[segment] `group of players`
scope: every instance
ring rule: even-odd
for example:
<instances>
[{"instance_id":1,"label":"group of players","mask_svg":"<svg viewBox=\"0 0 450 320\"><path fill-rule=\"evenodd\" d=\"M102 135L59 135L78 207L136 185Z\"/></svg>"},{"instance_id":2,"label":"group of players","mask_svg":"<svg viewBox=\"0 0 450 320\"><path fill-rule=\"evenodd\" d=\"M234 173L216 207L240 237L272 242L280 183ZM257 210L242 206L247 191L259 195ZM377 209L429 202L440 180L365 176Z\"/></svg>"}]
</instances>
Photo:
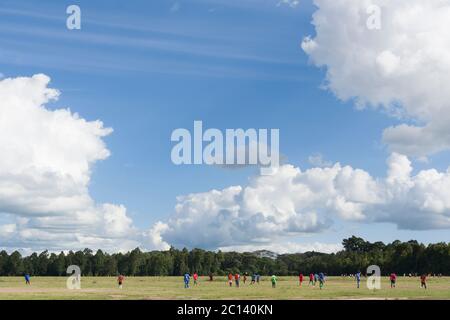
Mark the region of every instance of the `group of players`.
<instances>
[{"instance_id":1,"label":"group of players","mask_svg":"<svg viewBox=\"0 0 450 320\"><path fill-rule=\"evenodd\" d=\"M392 272L389 276L390 286L391 288L395 288L396 286L397 278L397 274L393 273ZM421 283L420 287L424 289L427 289L427 274L422 274L420 277L420 283ZM357 288L360 288L361 277L361 273L362 272L358 271L355 276L355 277L357 284Z\"/></svg>"},{"instance_id":2,"label":"group of players","mask_svg":"<svg viewBox=\"0 0 450 320\"><path fill-rule=\"evenodd\" d=\"M319 283L319 288L322 289L325 283L325 274L321 272L322 273L315 274L311 273L309 276L309 285L315 286L318 281ZM229 273L227 277L229 287L233 287L233 283L237 289L240 287L241 279L241 275L238 273L235 274ZM186 289L190 287L191 278L193 278L194 286L198 284L198 279L199 277L197 271L192 275L192 277L190 273L185 273L183 277L184 281L184 286ZM256 284L260 283L261 276L257 273L252 273L250 285ZM270 281L272 285L272 288L276 288L278 280L278 278L275 274L270 277ZM242 277L242 282L245 284L248 278L248 274L244 273ZM299 274L299 285L301 286L303 282L304 278L303 274ZM213 281L212 275L210 275L210 281Z\"/></svg>"},{"instance_id":3,"label":"group of players","mask_svg":"<svg viewBox=\"0 0 450 320\"><path fill-rule=\"evenodd\" d=\"M320 272L321 273L313 273L309 274L309 281L308 286L316 286L317 282L319 283L319 289L323 289L326 281L326 277L324 273ZM240 288L241 276L239 273L233 274L229 273L227 277L229 286L232 287L234 282L236 288ZM192 277L189 273L185 273L184 278L184 287L189 289L191 278L192 278L194 282L194 286L198 284L198 280L199 278L198 273L195 272ZM397 280L397 276L394 272L389 275L390 286L392 289L396 287ZM427 275L423 273L420 277L420 288L427 289ZM256 283L260 284L260 274L254 273L251 277L250 286ZM359 270L354 276L356 281L356 286L359 290L360 287L362 275ZM269 278L272 285L272 288L276 288L277 283L278 279L276 275L273 275ZM301 272L298 277L299 281L299 286L302 286L305 277ZM245 284L249 275L245 272L242 278L244 284ZM210 281L213 281L212 275L210 275Z\"/></svg>"},{"instance_id":4,"label":"group of players","mask_svg":"<svg viewBox=\"0 0 450 320\"><path fill-rule=\"evenodd\" d=\"M326 279L325 273L320 272L321 273L313 273L309 274L309 281L308 286L316 286L317 282L319 282L319 288L323 289ZM198 284L199 276L196 271L192 276L188 273L185 273L183 277L184 281L184 288L190 288L191 277L195 286ZM227 277L229 286L233 287L233 282L238 289L240 287L241 277L239 273L234 274L229 273ZM397 276L394 272L389 275L390 287L392 288L396 288ZM261 278L258 273L252 273L250 285L259 284ZM427 275L425 274L420 275L421 288L427 289ZM125 275L120 274L117 279L119 289L122 289L125 278ZM362 275L359 270L355 275L356 285L359 290ZM278 279L276 275L272 275L270 279L273 288L276 288ZM31 278L29 274L24 275L26 285L31 285ZM299 281L299 285L301 287L305 277L301 272L298 277ZM243 273L242 280L244 284L248 281L248 273ZM209 280L213 282L213 275L209 274Z\"/></svg>"}]
</instances>

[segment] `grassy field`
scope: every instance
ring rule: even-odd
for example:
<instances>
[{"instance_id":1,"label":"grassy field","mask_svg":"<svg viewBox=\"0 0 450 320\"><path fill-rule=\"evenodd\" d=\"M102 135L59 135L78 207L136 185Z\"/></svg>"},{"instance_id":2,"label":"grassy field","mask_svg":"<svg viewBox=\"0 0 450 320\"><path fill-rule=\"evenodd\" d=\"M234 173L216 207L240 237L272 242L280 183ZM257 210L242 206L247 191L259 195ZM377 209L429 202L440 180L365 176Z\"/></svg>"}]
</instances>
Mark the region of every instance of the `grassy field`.
<instances>
[{"instance_id":1,"label":"grassy field","mask_svg":"<svg viewBox=\"0 0 450 320\"><path fill-rule=\"evenodd\" d=\"M224 277L216 277L214 282L209 282L206 278L201 278L198 285L189 289L184 289L182 277L126 277L123 289L118 289L116 285L116 279L112 277L82 277L81 290L67 290L65 277L33 277L31 286L26 286L22 277L0 277L0 300L11 299L450 299L450 277L430 278L428 282L429 290L419 289L419 278L409 278L399 277L396 289L390 289L387 278L382 278L382 290L370 291L366 288L364 278L360 289L356 289L354 280L350 278L334 277L328 277L324 290L319 290L318 285L309 287L307 281L300 289L296 277L280 277L277 288L272 289L268 277L263 278L259 285L241 284L240 288L229 288Z\"/></svg>"}]
</instances>

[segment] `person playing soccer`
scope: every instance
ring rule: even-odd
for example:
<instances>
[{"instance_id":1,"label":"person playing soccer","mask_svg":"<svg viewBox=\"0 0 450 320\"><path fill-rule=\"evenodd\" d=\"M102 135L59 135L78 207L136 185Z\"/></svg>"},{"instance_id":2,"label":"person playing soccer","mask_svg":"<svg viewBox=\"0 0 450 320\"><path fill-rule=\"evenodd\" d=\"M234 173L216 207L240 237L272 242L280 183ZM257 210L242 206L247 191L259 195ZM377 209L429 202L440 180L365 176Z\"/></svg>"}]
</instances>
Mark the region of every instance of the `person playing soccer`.
<instances>
[{"instance_id":1,"label":"person playing soccer","mask_svg":"<svg viewBox=\"0 0 450 320\"><path fill-rule=\"evenodd\" d=\"M260 275L258 274L256 274L256 281L259 285L260 281Z\"/></svg>"},{"instance_id":2,"label":"person playing soccer","mask_svg":"<svg viewBox=\"0 0 450 320\"><path fill-rule=\"evenodd\" d=\"M231 288L233 284L233 276L231 272L230 272L228 276L228 283Z\"/></svg>"},{"instance_id":3,"label":"person playing soccer","mask_svg":"<svg viewBox=\"0 0 450 320\"><path fill-rule=\"evenodd\" d=\"M316 272L314 275L314 287L319 279L319 276Z\"/></svg>"},{"instance_id":4,"label":"person playing soccer","mask_svg":"<svg viewBox=\"0 0 450 320\"><path fill-rule=\"evenodd\" d=\"M251 284L255 284L256 282L256 273L253 273L251 277Z\"/></svg>"},{"instance_id":5,"label":"person playing soccer","mask_svg":"<svg viewBox=\"0 0 450 320\"><path fill-rule=\"evenodd\" d=\"M28 273L24 275L25 281L26 281L26 285L30 285L31 284L30 280L30 276Z\"/></svg>"},{"instance_id":6,"label":"person playing soccer","mask_svg":"<svg viewBox=\"0 0 450 320\"><path fill-rule=\"evenodd\" d=\"M361 276L361 272L359 271L358 271L355 276L357 284L357 287L359 290L360 286Z\"/></svg>"},{"instance_id":7,"label":"person playing soccer","mask_svg":"<svg viewBox=\"0 0 450 320\"><path fill-rule=\"evenodd\" d=\"M117 279L118 285L120 290L121 288L122 290L124 279L125 277L121 274L120 274Z\"/></svg>"},{"instance_id":8,"label":"person playing soccer","mask_svg":"<svg viewBox=\"0 0 450 320\"><path fill-rule=\"evenodd\" d=\"M299 276L299 286L302 286L303 279L304 277L302 273L300 273Z\"/></svg>"},{"instance_id":9,"label":"person playing soccer","mask_svg":"<svg viewBox=\"0 0 450 320\"><path fill-rule=\"evenodd\" d=\"M320 289L322 289L324 285L325 281L325 277L324 273L320 272L318 276L319 284Z\"/></svg>"},{"instance_id":10,"label":"person playing soccer","mask_svg":"<svg viewBox=\"0 0 450 320\"><path fill-rule=\"evenodd\" d=\"M309 276L309 285L314 285L314 274L311 273Z\"/></svg>"},{"instance_id":11,"label":"person playing soccer","mask_svg":"<svg viewBox=\"0 0 450 320\"><path fill-rule=\"evenodd\" d=\"M391 273L390 278L390 286L391 288L395 288L396 287L396 283L397 275L395 273Z\"/></svg>"},{"instance_id":12,"label":"person playing soccer","mask_svg":"<svg viewBox=\"0 0 450 320\"><path fill-rule=\"evenodd\" d=\"M244 273L243 278L243 282L245 285L247 278L247 273L248 272Z\"/></svg>"},{"instance_id":13,"label":"person playing soccer","mask_svg":"<svg viewBox=\"0 0 450 320\"><path fill-rule=\"evenodd\" d=\"M423 273L425 274L422 274L420 278L421 284L421 288L426 289L427 289L427 282L426 284L427 278L427 274Z\"/></svg>"},{"instance_id":14,"label":"person playing soccer","mask_svg":"<svg viewBox=\"0 0 450 320\"><path fill-rule=\"evenodd\" d=\"M271 279L272 287L272 288L276 288L277 280L277 279L276 275L272 275Z\"/></svg>"},{"instance_id":15,"label":"person playing soccer","mask_svg":"<svg viewBox=\"0 0 450 320\"><path fill-rule=\"evenodd\" d=\"M237 273L235 275L235 283L237 288L239 288L240 284L240 275L241 274Z\"/></svg>"},{"instance_id":16,"label":"person playing soccer","mask_svg":"<svg viewBox=\"0 0 450 320\"><path fill-rule=\"evenodd\" d=\"M184 282L185 286L184 287L185 289L189 288L190 276L190 275L187 271L184 275Z\"/></svg>"},{"instance_id":17,"label":"person playing soccer","mask_svg":"<svg viewBox=\"0 0 450 320\"><path fill-rule=\"evenodd\" d=\"M193 275L194 285L196 286L197 285L198 277L199 277L196 271Z\"/></svg>"}]
</instances>

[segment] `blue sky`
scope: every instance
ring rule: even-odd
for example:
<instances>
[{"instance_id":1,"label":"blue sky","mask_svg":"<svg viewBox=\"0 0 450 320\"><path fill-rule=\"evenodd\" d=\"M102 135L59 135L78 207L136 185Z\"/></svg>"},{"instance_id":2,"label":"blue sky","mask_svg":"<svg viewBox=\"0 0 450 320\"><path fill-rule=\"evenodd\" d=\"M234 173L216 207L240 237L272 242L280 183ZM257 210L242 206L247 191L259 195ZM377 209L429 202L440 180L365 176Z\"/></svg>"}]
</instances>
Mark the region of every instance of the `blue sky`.
<instances>
[{"instance_id":1,"label":"blue sky","mask_svg":"<svg viewBox=\"0 0 450 320\"><path fill-rule=\"evenodd\" d=\"M68 107L88 121L99 120L115 131L104 139L112 156L93 165L89 193L97 203L122 203L136 226L149 228L158 221L165 221L173 213L177 196L223 189L233 185L246 185L251 177L259 173L252 167L235 170L204 166L175 166L170 160L170 133L177 128L192 129L194 120L201 120L208 128L280 128L280 152L286 157L285 162L305 170L315 166L307 160L312 155L320 155L332 165L337 162L364 170L374 177L385 177L387 168L386 161L390 153L382 138L383 129L403 122L375 109L356 110L353 100L340 101L333 92L320 88L325 83L326 67L317 68L300 46L305 37L317 33L310 19L317 8L309 1L304 0L296 7L273 0L224 1L202 0L178 1L45 1L0 1L0 72L6 77L31 76L42 72L51 78L50 87L61 91L60 99L46 105L51 110ZM343 238L356 234L374 241L408 240L412 238L425 242L449 241L448 229L419 231L409 230L398 231L395 223L353 222L338 222L328 230L308 235L297 235L291 239L295 242L339 243ZM430 168L445 171L449 162L448 151L429 156L428 161L413 161L414 172ZM71 4L78 4L82 11L82 30L66 29L66 7Z\"/></svg>"}]
</instances>

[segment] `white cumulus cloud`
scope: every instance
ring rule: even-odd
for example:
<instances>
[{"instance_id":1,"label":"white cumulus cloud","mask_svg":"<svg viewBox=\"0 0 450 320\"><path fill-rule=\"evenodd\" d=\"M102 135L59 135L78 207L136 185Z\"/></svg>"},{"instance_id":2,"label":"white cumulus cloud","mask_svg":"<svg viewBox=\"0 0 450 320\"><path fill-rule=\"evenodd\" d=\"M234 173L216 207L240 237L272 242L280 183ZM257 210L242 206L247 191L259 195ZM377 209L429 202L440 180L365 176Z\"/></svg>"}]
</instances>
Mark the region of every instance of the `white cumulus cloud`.
<instances>
[{"instance_id":1,"label":"white cumulus cloud","mask_svg":"<svg viewBox=\"0 0 450 320\"><path fill-rule=\"evenodd\" d=\"M385 178L374 178L366 171L337 163L330 167L314 168L304 171L291 165L283 165L273 176L259 176L253 179L248 186L234 186L221 190L216 190L179 197L174 214L168 221L159 223L158 241L179 245L247 250L251 248L279 248L283 246L292 250L305 250L305 244L292 244L289 238L318 233L329 228L335 221L388 222L396 224L401 229L419 230L450 228L450 171L423 170L414 175L409 158L394 152L387 161L388 171Z\"/></svg>"},{"instance_id":2,"label":"white cumulus cloud","mask_svg":"<svg viewBox=\"0 0 450 320\"><path fill-rule=\"evenodd\" d=\"M316 35L306 37L301 46L316 66L325 67L327 72L326 85L339 99L345 100L354 99L358 107L370 106L376 108L381 108L402 119L405 123L388 128L383 132L383 139L392 151L416 157L423 157L441 151L450 149L450 91L445 88L450 81L450 39L447 34L450 29L450 2L442 0L338 0L334 1L322 0L314 0L317 10L314 14L313 19ZM380 8L380 29L367 28L367 22L377 11L369 10L374 4Z\"/></svg>"},{"instance_id":3,"label":"white cumulus cloud","mask_svg":"<svg viewBox=\"0 0 450 320\"><path fill-rule=\"evenodd\" d=\"M88 121L67 109L50 110L45 105L58 98L59 92L48 87L50 78L42 74L31 77L9 78L0 81L0 197L0 235L1 247L20 248L25 251L48 249L53 251L89 247L113 251L128 250L138 246L144 249L168 249L169 245L245 251L253 249L269 249L277 252L316 251L333 252L339 250L339 244L302 243L293 240L308 234L316 234L328 229L337 221L390 222L403 229L422 230L450 228L450 171L424 170L415 173L407 156L395 152L387 159L387 176L378 178L372 176L366 171L337 163L332 165L319 159L320 166L303 171L292 165L283 165L270 176L256 176L246 185L190 194L178 197L174 213L165 221L160 221L147 231L135 227L124 206L106 203L96 203L88 191L92 165L110 155L102 139L113 130L104 127L100 121Z\"/></svg>"},{"instance_id":4,"label":"white cumulus cloud","mask_svg":"<svg viewBox=\"0 0 450 320\"><path fill-rule=\"evenodd\" d=\"M329 161L324 159L323 155L319 153L315 154L314 154L308 157L308 160L311 165L319 167L328 167L332 165L333 164Z\"/></svg>"},{"instance_id":5,"label":"white cumulus cloud","mask_svg":"<svg viewBox=\"0 0 450 320\"><path fill-rule=\"evenodd\" d=\"M11 222L0 226L2 247L49 249L71 249L87 247L100 247L112 250L127 249L137 245L136 236L137 232L132 224L132 220L127 216L125 207L111 204L98 204L90 197L88 189L93 164L108 157L110 153L106 147L102 138L111 133L112 129L104 127L102 121L88 121L67 109L50 110L45 105L58 99L59 93L56 89L49 88L50 77L40 74L30 77L7 78L0 81L0 213L8 217Z\"/></svg>"}]
</instances>

